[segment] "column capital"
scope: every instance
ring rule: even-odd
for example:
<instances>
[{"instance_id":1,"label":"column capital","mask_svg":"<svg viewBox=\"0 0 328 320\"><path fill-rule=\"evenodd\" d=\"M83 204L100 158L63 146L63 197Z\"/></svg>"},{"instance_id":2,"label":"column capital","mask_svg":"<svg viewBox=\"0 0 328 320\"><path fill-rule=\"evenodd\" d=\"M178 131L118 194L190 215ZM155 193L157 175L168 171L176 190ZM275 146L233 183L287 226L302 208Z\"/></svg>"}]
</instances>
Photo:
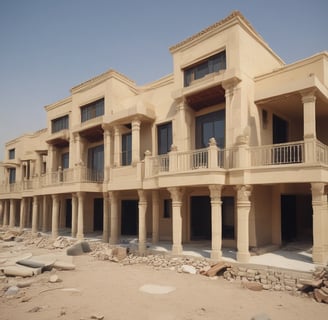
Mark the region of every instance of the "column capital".
<instances>
[{"instance_id":1,"label":"column capital","mask_svg":"<svg viewBox=\"0 0 328 320\"><path fill-rule=\"evenodd\" d=\"M139 189L138 191L137 189L139 199L139 203L141 202L145 202L146 204L147 200L147 192L145 190Z\"/></svg>"},{"instance_id":2,"label":"column capital","mask_svg":"<svg viewBox=\"0 0 328 320\"><path fill-rule=\"evenodd\" d=\"M301 92L302 101L303 105L305 103L314 103L316 100L315 90L310 90L312 91L307 91Z\"/></svg>"},{"instance_id":3,"label":"column capital","mask_svg":"<svg viewBox=\"0 0 328 320\"><path fill-rule=\"evenodd\" d=\"M250 185L238 185L236 186L237 196L237 201L240 202L246 201L250 201L250 198L253 187Z\"/></svg>"},{"instance_id":4,"label":"column capital","mask_svg":"<svg viewBox=\"0 0 328 320\"><path fill-rule=\"evenodd\" d=\"M221 195L223 187L223 185L209 185L210 195L211 199L216 200L214 199L221 200Z\"/></svg>"},{"instance_id":5,"label":"column capital","mask_svg":"<svg viewBox=\"0 0 328 320\"><path fill-rule=\"evenodd\" d=\"M169 193L170 191L171 197L173 202L182 202L182 198L184 190L182 189L184 188L175 187L172 187L168 188Z\"/></svg>"}]
</instances>

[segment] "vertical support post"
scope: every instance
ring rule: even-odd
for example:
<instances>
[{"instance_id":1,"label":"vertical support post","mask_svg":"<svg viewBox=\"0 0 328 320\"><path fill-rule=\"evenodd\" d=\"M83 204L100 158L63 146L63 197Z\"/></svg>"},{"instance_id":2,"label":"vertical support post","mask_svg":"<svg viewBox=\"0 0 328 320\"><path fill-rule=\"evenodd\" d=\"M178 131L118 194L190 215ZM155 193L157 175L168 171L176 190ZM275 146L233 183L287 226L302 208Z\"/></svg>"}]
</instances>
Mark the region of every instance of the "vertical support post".
<instances>
[{"instance_id":1,"label":"vertical support post","mask_svg":"<svg viewBox=\"0 0 328 320\"><path fill-rule=\"evenodd\" d=\"M209 186L211 201L211 222L212 238L212 242L211 259L219 260L222 256L222 204L221 197L222 185L211 185Z\"/></svg>"},{"instance_id":2,"label":"vertical support post","mask_svg":"<svg viewBox=\"0 0 328 320\"><path fill-rule=\"evenodd\" d=\"M140 254L144 254L146 251L146 234L147 236L146 229L146 219L147 201L146 192L143 190L138 190L139 201L138 205L139 213L139 227L138 236L139 240L138 249Z\"/></svg>"},{"instance_id":3,"label":"vertical support post","mask_svg":"<svg viewBox=\"0 0 328 320\"><path fill-rule=\"evenodd\" d=\"M138 119L134 119L132 122L132 165L135 166L139 161L140 163L140 129L141 121Z\"/></svg>"},{"instance_id":4,"label":"vertical support post","mask_svg":"<svg viewBox=\"0 0 328 320\"><path fill-rule=\"evenodd\" d=\"M110 228L111 232L110 237L110 244L117 244L118 240L118 231L119 226L118 215L118 197L116 192L109 192L111 208Z\"/></svg>"},{"instance_id":5,"label":"vertical support post","mask_svg":"<svg viewBox=\"0 0 328 320\"><path fill-rule=\"evenodd\" d=\"M21 200L20 205L20 230L22 231L24 229L26 222L26 198L23 197Z\"/></svg>"},{"instance_id":6,"label":"vertical support post","mask_svg":"<svg viewBox=\"0 0 328 320\"><path fill-rule=\"evenodd\" d=\"M58 232L59 214L59 197L57 194L53 194L55 195L52 195L52 238L55 239L58 237L59 232Z\"/></svg>"},{"instance_id":7,"label":"vertical support post","mask_svg":"<svg viewBox=\"0 0 328 320\"><path fill-rule=\"evenodd\" d=\"M110 208L110 203L109 196L108 192L104 192L103 195L103 236L103 242L108 243L109 241L109 228L110 222L109 224L110 212L109 214Z\"/></svg>"},{"instance_id":8,"label":"vertical support post","mask_svg":"<svg viewBox=\"0 0 328 320\"><path fill-rule=\"evenodd\" d=\"M15 226L15 199L10 199L10 212L9 227L12 228Z\"/></svg>"},{"instance_id":9,"label":"vertical support post","mask_svg":"<svg viewBox=\"0 0 328 320\"><path fill-rule=\"evenodd\" d=\"M326 229L325 220L326 222L325 216L327 213L327 195L325 195L325 183L311 183L312 198L313 220L313 241L312 258L314 263L324 265L327 261L327 254L325 251L325 237Z\"/></svg>"},{"instance_id":10,"label":"vertical support post","mask_svg":"<svg viewBox=\"0 0 328 320\"><path fill-rule=\"evenodd\" d=\"M170 192L172 200L172 215L173 215L172 219L173 241L172 249L172 253L176 255L180 255L181 254L183 250L182 243L182 206L183 188L174 187L172 188L168 188L169 193Z\"/></svg>"},{"instance_id":11,"label":"vertical support post","mask_svg":"<svg viewBox=\"0 0 328 320\"><path fill-rule=\"evenodd\" d=\"M33 200L32 218L32 234L36 234L38 230L38 197L34 195Z\"/></svg>"},{"instance_id":12,"label":"vertical support post","mask_svg":"<svg viewBox=\"0 0 328 320\"><path fill-rule=\"evenodd\" d=\"M237 226L237 250L238 248L237 257L237 261L242 263L246 263L250 260L249 245L249 217L251 206L250 196L251 196L252 187L248 185L241 185L237 187L237 221L238 219Z\"/></svg>"},{"instance_id":13,"label":"vertical support post","mask_svg":"<svg viewBox=\"0 0 328 320\"><path fill-rule=\"evenodd\" d=\"M83 192L79 192L77 193L78 205L78 212L77 231L77 239L82 240L84 237L84 199L85 193Z\"/></svg>"},{"instance_id":14,"label":"vertical support post","mask_svg":"<svg viewBox=\"0 0 328 320\"><path fill-rule=\"evenodd\" d=\"M77 233L77 228L78 212L77 195L74 193L72 193L72 211L71 234L73 238L75 238Z\"/></svg>"},{"instance_id":15,"label":"vertical support post","mask_svg":"<svg viewBox=\"0 0 328 320\"><path fill-rule=\"evenodd\" d=\"M152 243L154 244L158 243L159 239L159 192L158 190L154 190L153 192L152 190Z\"/></svg>"}]
</instances>

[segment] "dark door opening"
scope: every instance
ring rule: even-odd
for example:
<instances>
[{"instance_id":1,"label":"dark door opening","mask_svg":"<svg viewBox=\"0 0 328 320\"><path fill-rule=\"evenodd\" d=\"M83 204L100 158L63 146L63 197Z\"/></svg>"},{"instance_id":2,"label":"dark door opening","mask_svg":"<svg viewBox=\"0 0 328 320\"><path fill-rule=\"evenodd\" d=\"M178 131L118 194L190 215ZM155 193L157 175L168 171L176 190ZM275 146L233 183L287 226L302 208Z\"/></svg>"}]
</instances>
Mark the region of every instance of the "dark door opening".
<instances>
[{"instance_id":1,"label":"dark door opening","mask_svg":"<svg viewBox=\"0 0 328 320\"><path fill-rule=\"evenodd\" d=\"M103 229L103 198L97 198L95 199L94 200L94 215L93 219L94 225L94 231L102 231Z\"/></svg>"},{"instance_id":2,"label":"dark door opening","mask_svg":"<svg viewBox=\"0 0 328 320\"><path fill-rule=\"evenodd\" d=\"M66 208L65 223L65 227L67 228L71 228L72 224L72 199L66 199Z\"/></svg>"},{"instance_id":3,"label":"dark door opening","mask_svg":"<svg viewBox=\"0 0 328 320\"><path fill-rule=\"evenodd\" d=\"M137 235L138 233L138 201L136 200L122 200L121 205L121 234L124 235Z\"/></svg>"},{"instance_id":4,"label":"dark door opening","mask_svg":"<svg viewBox=\"0 0 328 320\"><path fill-rule=\"evenodd\" d=\"M196 196L191 198L191 240L211 240L211 211L210 196Z\"/></svg>"},{"instance_id":5,"label":"dark door opening","mask_svg":"<svg viewBox=\"0 0 328 320\"><path fill-rule=\"evenodd\" d=\"M282 195L281 198L281 224L282 242L286 242L296 241L297 231L296 208L296 195Z\"/></svg>"}]
</instances>

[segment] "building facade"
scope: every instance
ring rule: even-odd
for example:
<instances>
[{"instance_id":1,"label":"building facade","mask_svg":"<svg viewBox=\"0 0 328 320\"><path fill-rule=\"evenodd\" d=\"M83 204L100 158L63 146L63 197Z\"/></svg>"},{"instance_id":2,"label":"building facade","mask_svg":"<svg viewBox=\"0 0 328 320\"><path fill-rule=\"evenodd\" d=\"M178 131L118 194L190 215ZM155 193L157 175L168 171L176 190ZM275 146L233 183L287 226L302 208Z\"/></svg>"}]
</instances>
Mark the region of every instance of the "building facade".
<instances>
[{"instance_id":1,"label":"building facade","mask_svg":"<svg viewBox=\"0 0 328 320\"><path fill-rule=\"evenodd\" d=\"M47 118L47 128L8 142L2 167L4 174L0 188L0 225L14 227L31 228L32 232L49 231L56 238L63 229L69 229L73 237L82 239L86 233L100 231L105 242L118 243L123 235L137 236L140 253L145 251L147 238L154 243L163 240L172 242L172 254L182 253L184 243L206 241L211 242L211 258L220 259L223 247L237 248L237 261L248 262L251 249L297 241L311 241L313 245L312 257L315 263L322 264L328 261L328 210L327 195L328 171L328 52L323 52L288 65L279 58L239 12L234 12L226 18L170 48L173 61L173 73L149 84L140 86L118 72L111 70L72 88L69 97L45 107Z\"/></svg>"}]
</instances>

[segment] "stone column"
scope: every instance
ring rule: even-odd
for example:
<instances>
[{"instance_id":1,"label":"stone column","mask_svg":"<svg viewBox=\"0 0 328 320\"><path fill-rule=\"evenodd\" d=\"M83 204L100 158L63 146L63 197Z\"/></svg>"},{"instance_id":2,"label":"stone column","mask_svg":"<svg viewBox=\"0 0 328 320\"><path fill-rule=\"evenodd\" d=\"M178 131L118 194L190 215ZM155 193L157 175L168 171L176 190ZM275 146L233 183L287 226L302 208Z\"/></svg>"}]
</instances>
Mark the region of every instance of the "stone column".
<instances>
[{"instance_id":1,"label":"stone column","mask_svg":"<svg viewBox=\"0 0 328 320\"><path fill-rule=\"evenodd\" d=\"M138 245L139 253L143 255L146 251L146 235L147 237L146 220L147 201L146 192L143 190L138 190L139 201L138 205L139 213L139 230L138 235L139 241Z\"/></svg>"},{"instance_id":2,"label":"stone column","mask_svg":"<svg viewBox=\"0 0 328 320\"><path fill-rule=\"evenodd\" d=\"M139 161L140 163L140 129L141 121L138 119L134 119L132 122L132 165L135 166Z\"/></svg>"},{"instance_id":3,"label":"stone column","mask_svg":"<svg viewBox=\"0 0 328 320\"><path fill-rule=\"evenodd\" d=\"M3 226L5 227L8 227L9 221L9 213L8 200L4 200L5 204L4 202L3 222Z\"/></svg>"},{"instance_id":4,"label":"stone column","mask_svg":"<svg viewBox=\"0 0 328 320\"><path fill-rule=\"evenodd\" d=\"M316 161L315 147L316 139L316 97L313 91L302 93L303 113L303 123L305 156L305 162L312 163Z\"/></svg>"},{"instance_id":5,"label":"stone column","mask_svg":"<svg viewBox=\"0 0 328 320\"><path fill-rule=\"evenodd\" d=\"M209 186L211 201L211 222L212 238L212 242L211 259L218 260L222 257L222 204L221 197L222 185L211 185Z\"/></svg>"},{"instance_id":6,"label":"stone column","mask_svg":"<svg viewBox=\"0 0 328 320\"><path fill-rule=\"evenodd\" d=\"M118 126L115 126L114 129L114 166L116 167L120 166L121 162L120 160L121 152L121 143L120 130Z\"/></svg>"},{"instance_id":7,"label":"stone column","mask_svg":"<svg viewBox=\"0 0 328 320\"><path fill-rule=\"evenodd\" d=\"M104 182L106 183L108 182L110 178L109 175L111 156L111 133L109 129L105 126L103 126L103 130L104 130L103 134L104 138Z\"/></svg>"},{"instance_id":8,"label":"stone column","mask_svg":"<svg viewBox=\"0 0 328 320\"><path fill-rule=\"evenodd\" d=\"M59 197L57 194L53 194L55 195L52 195L52 238L55 239L57 238L59 233L58 229L59 219Z\"/></svg>"},{"instance_id":9,"label":"stone column","mask_svg":"<svg viewBox=\"0 0 328 320\"><path fill-rule=\"evenodd\" d=\"M77 193L78 205L78 211L77 230L77 239L82 240L84 237L84 201L85 193L83 192L79 192Z\"/></svg>"},{"instance_id":10,"label":"stone column","mask_svg":"<svg viewBox=\"0 0 328 320\"><path fill-rule=\"evenodd\" d=\"M182 210L181 212L182 206L182 200L183 192L182 188L174 187L172 188L168 188L169 193L170 192L172 200L172 224L173 238L172 253L176 255L180 255L181 254L183 250L182 243Z\"/></svg>"},{"instance_id":11,"label":"stone column","mask_svg":"<svg viewBox=\"0 0 328 320\"><path fill-rule=\"evenodd\" d=\"M109 228L110 222L109 224L110 214L110 201L108 192L104 192L103 195L103 242L108 243L109 241Z\"/></svg>"},{"instance_id":12,"label":"stone column","mask_svg":"<svg viewBox=\"0 0 328 320\"><path fill-rule=\"evenodd\" d=\"M4 200L4 209L3 222L3 226L8 226L9 222L9 215L8 200Z\"/></svg>"},{"instance_id":13,"label":"stone column","mask_svg":"<svg viewBox=\"0 0 328 320\"><path fill-rule=\"evenodd\" d=\"M327 227L325 224L326 221L325 216L327 213L327 195L325 195L325 183L311 183L312 198L313 220L313 241L312 258L314 263L319 264L325 264L327 259L325 251L325 235Z\"/></svg>"},{"instance_id":14,"label":"stone column","mask_svg":"<svg viewBox=\"0 0 328 320\"><path fill-rule=\"evenodd\" d=\"M237 250L238 248L237 257L237 261L242 263L246 263L250 260L249 245L249 215L251 207L251 203L250 198L252 188L248 185L241 185L237 187Z\"/></svg>"},{"instance_id":15,"label":"stone column","mask_svg":"<svg viewBox=\"0 0 328 320\"><path fill-rule=\"evenodd\" d=\"M33 199L32 216L32 234L36 234L38 230L38 208L39 200L37 196L34 196Z\"/></svg>"},{"instance_id":16,"label":"stone column","mask_svg":"<svg viewBox=\"0 0 328 320\"><path fill-rule=\"evenodd\" d=\"M43 197L43 201L42 205L43 209L42 213L43 217L42 222L42 231L45 232L48 230L48 206L47 197L45 194Z\"/></svg>"},{"instance_id":17,"label":"stone column","mask_svg":"<svg viewBox=\"0 0 328 320\"><path fill-rule=\"evenodd\" d=\"M15 227L15 199L10 199L10 212L9 227L11 228Z\"/></svg>"},{"instance_id":18,"label":"stone column","mask_svg":"<svg viewBox=\"0 0 328 320\"><path fill-rule=\"evenodd\" d=\"M71 235L74 239L76 237L77 231L77 223L78 209L77 200L77 196L74 192L72 195L72 213L71 230Z\"/></svg>"},{"instance_id":19,"label":"stone column","mask_svg":"<svg viewBox=\"0 0 328 320\"><path fill-rule=\"evenodd\" d=\"M4 201L2 200L0 200L0 225L3 225L4 211Z\"/></svg>"},{"instance_id":20,"label":"stone column","mask_svg":"<svg viewBox=\"0 0 328 320\"><path fill-rule=\"evenodd\" d=\"M158 190L154 190L153 192L152 190L152 243L154 244L158 243L159 239L159 218L160 214L159 203L159 192Z\"/></svg>"},{"instance_id":21,"label":"stone column","mask_svg":"<svg viewBox=\"0 0 328 320\"><path fill-rule=\"evenodd\" d=\"M190 140L190 123L189 108L187 103L184 99L177 105L176 109L177 113L177 123L176 127L177 135L176 133L177 138L175 143L179 149L179 150L183 151L190 150L191 141Z\"/></svg>"},{"instance_id":22,"label":"stone column","mask_svg":"<svg viewBox=\"0 0 328 320\"><path fill-rule=\"evenodd\" d=\"M22 198L21 200L20 207L20 230L23 230L25 228L26 222L26 198Z\"/></svg>"},{"instance_id":23,"label":"stone column","mask_svg":"<svg viewBox=\"0 0 328 320\"><path fill-rule=\"evenodd\" d=\"M111 229L110 238L110 244L117 244L118 240L119 229L118 212L118 197L117 192L109 192L110 200L111 213L110 220L110 231Z\"/></svg>"}]
</instances>

